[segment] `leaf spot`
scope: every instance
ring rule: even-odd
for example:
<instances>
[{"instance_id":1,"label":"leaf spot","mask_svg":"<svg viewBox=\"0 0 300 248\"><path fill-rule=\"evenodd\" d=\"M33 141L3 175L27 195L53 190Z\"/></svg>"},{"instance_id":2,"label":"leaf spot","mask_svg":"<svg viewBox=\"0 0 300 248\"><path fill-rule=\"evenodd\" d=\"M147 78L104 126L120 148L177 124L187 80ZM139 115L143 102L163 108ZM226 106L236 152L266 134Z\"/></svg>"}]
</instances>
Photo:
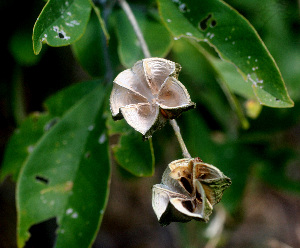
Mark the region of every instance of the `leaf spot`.
<instances>
[{"instance_id":1,"label":"leaf spot","mask_svg":"<svg viewBox=\"0 0 300 248\"><path fill-rule=\"evenodd\" d=\"M91 152L89 151L85 153L85 158L89 158L91 156Z\"/></svg>"}]
</instances>

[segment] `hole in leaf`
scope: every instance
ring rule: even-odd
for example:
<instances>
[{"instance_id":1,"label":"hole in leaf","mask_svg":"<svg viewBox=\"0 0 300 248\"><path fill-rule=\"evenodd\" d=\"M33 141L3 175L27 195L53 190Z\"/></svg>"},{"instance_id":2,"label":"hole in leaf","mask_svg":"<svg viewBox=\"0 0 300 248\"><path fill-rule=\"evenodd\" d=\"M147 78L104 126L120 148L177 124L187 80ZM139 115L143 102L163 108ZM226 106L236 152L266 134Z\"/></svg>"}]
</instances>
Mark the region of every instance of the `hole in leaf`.
<instances>
[{"instance_id":1,"label":"hole in leaf","mask_svg":"<svg viewBox=\"0 0 300 248\"><path fill-rule=\"evenodd\" d=\"M55 233L58 226L56 222L56 218L52 218L50 219L45 221L38 224L32 226L29 230L30 231L31 235L30 239L26 242L25 248L35 247L39 247L50 248L54 247L56 235Z\"/></svg>"},{"instance_id":2,"label":"hole in leaf","mask_svg":"<svg viewBox=\"0 0 300 248\"><path fill-rule=\"evenodd\" d=\"M65 36L61 33L58 33L59 38L63 39L64 37Z\"/></svg>"},{"instance_id":3,"label":"hole in leaf","mask_svg":"<svg viewBox=\"0 0 300 248\"><path fill-rule=\"evenodd\" d=\"M45 184L48 184L49 183L49 179L48 179L45 177L37 175L35 178L36 180Z\"/></svg>"},{"instance_id":4,"label":"hole in leaf","mask_svg":"<svg viewBox=\"0 0 300 248\"><path fill-rule=\"evenodd\" d=\"M181 176L180 181L185 189L191 194L193 190L191 184L190 183L185 177L182 177Z\"/></svg>"},{"instance_id":5,"label":"hole in leaf","mask_svg":"<svg viewBox=\"0 0 300 248\"><path fill-rule=\"evenodd\" d=\"M216 20L212 20L210 24L210 25L212 28L216 26L217 24Z\"/></svg>"},{"instance_id":6,"label":"hole in leaf","mask_svg":"<svg viewBox=\"0 0 300 248\"><path fill-rule=\"evenodd\" d=\"M205 31L208 27L208 26L212 27L212 28L216 26L217 24L216 20L214 19L212 14L208 14L207 17L206 17L200 21L198 26L200 30L201 29L203 31Z\"/></svg>"}]
</instances>

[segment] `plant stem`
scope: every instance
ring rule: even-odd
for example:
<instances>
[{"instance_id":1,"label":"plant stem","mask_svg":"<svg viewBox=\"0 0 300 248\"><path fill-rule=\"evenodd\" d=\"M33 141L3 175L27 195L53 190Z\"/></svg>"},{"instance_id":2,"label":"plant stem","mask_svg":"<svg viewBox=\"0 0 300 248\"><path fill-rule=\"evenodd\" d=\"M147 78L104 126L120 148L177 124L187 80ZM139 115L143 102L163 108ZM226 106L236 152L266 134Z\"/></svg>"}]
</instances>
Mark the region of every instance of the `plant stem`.
<instances>
[{"instance_id":1,"label":"plant stem","mask_svg":"<svg viewBox=\"0 0 300 248\"><path fill-rule=\"evenodd\" d=\"M133 28L140 43L142 50L144 54L145 58L150 58L151 56L146 42L140 28L134 15L129 5L126 1L127 0L119 0L119 3L122 8L126 14Z\"/></svg>"},{"instance_id":2,"label":"plant stem","mask_svg":"<svg viewBox=\"0 0 300 248\"><path fill-rule=\"evenodd\" d=\"M177 120L172 119L171 121L170 119L170 123L173 128L174 131L180 145L184 158L191 158L191 156L188 151L181 134L180 129L176 121Z\"/></svg>"},{"instance_id":3,"label":"plant stem","mask_svg":"<svg viewBox=\"0 0 300 248\"><path fill-rule=\"evenodd\" d=\"M135 17L129 5L126 1L127 0L119 0L119 3L122 8L127 16L132 26L139 41L141 45L144 56L144 57L149 58L151 57L150 51L139 26ZM180 132L180 129L176 121L176 120L173 119L169 121L172 127L173 127L174 131L179 143L182 150L183 156L186 158L191 158L191 156L188 151Z\"/></svg>"}]
</instances>

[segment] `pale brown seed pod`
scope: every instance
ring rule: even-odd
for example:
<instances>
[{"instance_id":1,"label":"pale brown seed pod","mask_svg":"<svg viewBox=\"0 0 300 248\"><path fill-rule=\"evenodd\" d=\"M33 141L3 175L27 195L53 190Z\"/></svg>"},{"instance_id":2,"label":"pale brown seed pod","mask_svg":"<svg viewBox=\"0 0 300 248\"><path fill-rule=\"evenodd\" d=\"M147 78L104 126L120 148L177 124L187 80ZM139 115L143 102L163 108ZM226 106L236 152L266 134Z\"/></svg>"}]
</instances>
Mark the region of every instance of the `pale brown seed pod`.
<instances>
[{"instance_id":1,"label":"pale brown seed pod","mask_svg":"<svg viewBox=\"0 0 300 248\"><path fill-rule=\"evenodd\" d=\"M146 139L152 136L153 132L165 125L167 119L173 119L178 117L183 112L196 106L191 100L189 95L185 87L178 79L178 74L181 69L180 65L174 62L161 58L148 58L137 62L133 67L122 72L115 78L110 100L110 106L113 119L117 120L124 118L130 126L142 134Z\"/></svg>"},{"instance_id":2,"label":"pale brown seed pod","mask_svg":"<svg viewBox=\"0 0 300 248\"><path fill-rule=\"evenodd\" d=\"M224 190L231 185L231 180L227 177L217 168L212 165L204 163L198 158L186 158L173 161L167 167L163 175L161 184L154 185L152 189L152 205L154 210L161 225L167 225L173 222L187 222L193 219L207 222L213 210L213 206L221 200Z\"/></svg>"}]
</instances>

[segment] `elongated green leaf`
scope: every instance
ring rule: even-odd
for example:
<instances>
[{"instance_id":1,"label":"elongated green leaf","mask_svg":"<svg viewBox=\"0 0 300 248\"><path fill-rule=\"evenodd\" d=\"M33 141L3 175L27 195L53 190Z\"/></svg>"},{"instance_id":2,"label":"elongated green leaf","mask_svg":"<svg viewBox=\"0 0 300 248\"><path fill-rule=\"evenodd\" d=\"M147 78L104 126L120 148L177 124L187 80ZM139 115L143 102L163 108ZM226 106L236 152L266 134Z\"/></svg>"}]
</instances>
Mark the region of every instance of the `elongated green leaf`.
<instances>
[{"instance_id":1,"label":"elongated green leaf","mask_svg":"<svg viewBox=\"0 0 300 248\"><path fill-rule=\"evenodd\" d=\"M8 175L12 175L12 179L16 182L20 170L22 165L28 156L33 150L36 143L39 139L47 130L47 123L51 123L51 118L55 123L55 119L51 116L49 114L33 113L22 123L21 127L16 130L13 135L10 139L5 151L4 158L1 168L0 181L3 181Z\"/></svg>"},{"instance_id":2,"label":"elongated green leaf","mask_svg":"<svg viewBox=\"0 0 300 248\"><path fill-rule=\"evenodd\" d=\"M39 54L42 48L42 43L46 43L51 46L65 46L70 44L79 39L83 34L89 18L91 10L91 5L89 0L71 0L67 1L61 0L49 0L43 9L35 24L33 32L33 47L35 54Z\"/></svg>"},{"instance_id":3,"label":"elongated green leaf","mask_svg":"<svg viewBox=\"0 0 300 248\"><path fill-rule=\"evenodd\" d=\"M165 57L169 51L172 44L172 40L168 31L161 23L156 12L147 12L143 9L133 8L133 12L135 16L147 43L149 47L150 52L153 57ZM119 42L118 51L121 63L126 67L132 67L136 61L143 59L144 57L142 50L133 28L124 12L120 10L115 15L115 26Z\"/></svg>"},{"instance_id":4,"label":"elongated green leaf","mask_svg":"<svg viewBox=\"0 0 300 248\"><path fill-rule=\"evenodd\" d=\"M112 149L114 156L116 160L120 166L134 175L139 177L146 176L152 176L154 172L154 156L151 141L143 141L142 136L126 123L125 120L118 121L114 122L110 116L107 121L107 125L109 132L109 136L115 135L119 135L120 137L118 144L114 145Z\"/></svg>"},{"instance_id":5,"label":"elongated green leaf","mask_svg":"<svg viewBox=\"0 0 300 248\"><path fill-rule=\"evenodd\" d=\"M273 107L292 107L293 103L288 94L284 83L278 68L274 60L250 23L235 10L221 0L200 1L194 0L178 0L174 1L164 0L158 0L160 13L162 18L167 26L176 38L185 37L196 39L198 41L205 41L215 48L220 57L234 64L243 76L245 80L252 84L255 95L262 104Z\"/></svg>"},{"instance_id":6,"label":"elongated green leaf","mask_svg":"<svg viewBox=\"0 0 300 248\"><path fill-rule=\"evenodd\" d=\"M47 109L52 115L57 116L61 116L67 111L83 97L87 94L94 90L101 82L100 80L91 80L93 81L89 81L76 84L73 85L60 91L54 95L49 97L45 102L44 104Z\"/></svg>"},{"instance_id":7,"label":"elongated green leaf","mask_svg":"<svg viewBox=\"0 0 300 248\"><path fill-rule=\"evenodd\" d=\"M198 43L194 42L191 43L198 49L199 53L200 52L204 55L207 61L212 67L214 70L215 77L227 98L228 101L230 105L235 112L239 119L241 123L243 128L245 129L249 128L249 124L247 120L244 115L242 108L239 102L236 98L231 89L229 86L231 82L228 81L228 74L223 73L223 70L219 70L218 63L220 59L217 59L212 56L203 49ZM223 61L222 63L223 63L230 64ZM229 80L231 79L233 78L229 78Z\"/></svg>"},{"instance_id":8,"label":"elongated green leaf","mask_svg":"<svg viewBox=\"0 0 300 248\"><path fill-rule=\"evenodd\" d=\"M59 226L57 233L56 247L89 247L96 234L106 205L108 190L108 182L110 172L108 158L107 141L102 109L103 109L104 91L103 86L99 86L67 111L58 123L47 132L39 141L25 163L20 173L17 186L18 235L18 246L22 248L29 237L28 229L33 225L51 218L55 217Z\"/></svg>"},{"instance_id":9,"label":"elongated green leaf","mask_svg":"<svg viewBox=\"0 0 300 248\"><path fill-rule=\"evenodd\" d=\"M42 113L37 112L30 115L15 131L8 143L5 151L4 158L1 168L0 181L3 181L6 176L12 175L13 181L17 179L20 170L25 161L36 145L39 139L56 124L60 121L60 118L66 111L83 97L95 88L99 83L99 81L91 81L73 85L48 98L45 102L48 112Z\"/></svg>"}]
</instances>

